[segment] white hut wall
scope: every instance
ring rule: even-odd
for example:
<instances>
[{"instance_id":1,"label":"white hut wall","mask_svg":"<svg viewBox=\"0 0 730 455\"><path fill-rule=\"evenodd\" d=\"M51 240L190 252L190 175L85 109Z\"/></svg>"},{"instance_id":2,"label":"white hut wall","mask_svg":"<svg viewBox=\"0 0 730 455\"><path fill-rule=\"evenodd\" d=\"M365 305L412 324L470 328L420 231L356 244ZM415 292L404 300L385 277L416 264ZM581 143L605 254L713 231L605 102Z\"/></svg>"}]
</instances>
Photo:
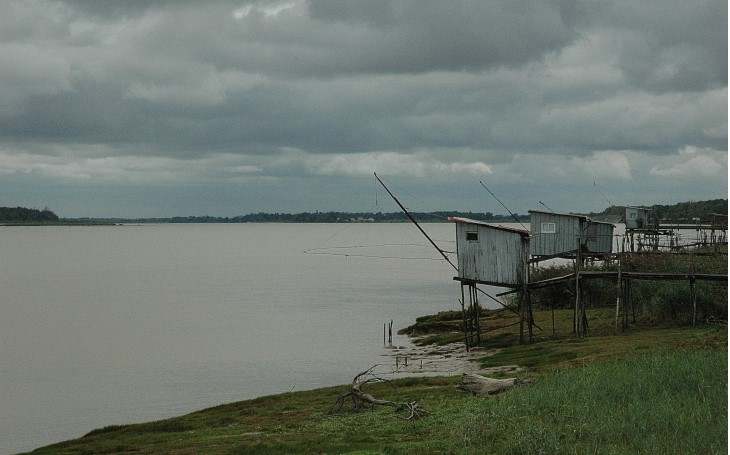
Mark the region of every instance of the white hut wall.
<instances>
[{"instance_id":1,"label":"white hut wall","mask_svg":"<svg viewBox=\"0 0 730 455\"><path fill-rule=\"evenodd\" d=\"M483 226L461 223L457 223L457 242L459 278L498 285L517 286L523 282L524 277L527 243L520 234L504 231Z\"/></svg>"},{"instance_id":2,"label":"white hut wall","mask_svg":"<svg viewBox=\"0 0 730 455\"><path fill-rule=\"evenodd\" d=\"M649 210L636 207L625 207L625 221L626 229L645 229L648 227L649 215Z\"/></svg>"},{"instance_id":3,"label":"white hut wall","mask_svg":"<svg viewBox=\"0 0 730 455\"><path fill-rule=\"evenodd\" d=\"M581 233L581 218L579 217L540 212L530 212L531 237L531 254L535 256L549 256L576 250L577 244L577 240Z\"/></svg>"}]
</instances>

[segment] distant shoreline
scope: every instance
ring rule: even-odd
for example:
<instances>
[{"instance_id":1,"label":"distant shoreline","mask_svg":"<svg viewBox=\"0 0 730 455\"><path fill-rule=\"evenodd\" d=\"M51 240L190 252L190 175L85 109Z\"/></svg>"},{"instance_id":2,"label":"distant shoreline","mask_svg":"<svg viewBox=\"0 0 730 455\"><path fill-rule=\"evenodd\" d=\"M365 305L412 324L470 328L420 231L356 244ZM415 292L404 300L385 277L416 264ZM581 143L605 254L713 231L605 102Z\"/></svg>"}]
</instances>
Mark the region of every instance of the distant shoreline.
<instances>
[{"instance_id":1,"label":"distant shoreline","mask_svg":"<svg viewBox=\"0 0 730 455\"><path fill-rule=\"evenodd\" d=\"M197 223L226 224L249 223L406 223L411 222L404 213L400 212L380 212L376 213L354 212L306 212L293 214L283 213L256 213L231 217L195 216L188 216L137 218L63 218L59 220L75 224L87 222L91 224L97 223L125 224L129 223L144 224L174 224ZM503 223L516 222L514 217L507 215L496 215L488 212L484 213L466 212L408 212L420 223L447 222L449 217L454 216L474 219L479 221ZM518 222L529 222L529 215L517 216Z\"/></svg>"},{"instance_id":2,"label":"distant shoreline","mask_svg":"<svg viewBox=\"0 0 730 455\"><path fill-rule=\"evenodd\" d=\"M72 226L114 225L119 224L171 224L200 223L223 224L246 223L406 223L410 221L403 211L384 212L355 212L323 211L292 213L270 213L260 212L230 217L201 215L196 216L148 217L95 217L61 218L48 209L39 210L20 207L0 207L0 226L44 226L49 225ZM655 219L666 220L695 225L698 219L705 220L712 219L714 214L727 214L728 199L716 199L715 200L683 202L672 205L651 205ZM530 214L495 214L491 212L453 211L408 212L419 223L447 222L449 217L461 217L489 223L529 223ZM620 223L626 214L623 206L611 206L600 212L581 213L594 220Z\"/></svg>"}]
</instances>

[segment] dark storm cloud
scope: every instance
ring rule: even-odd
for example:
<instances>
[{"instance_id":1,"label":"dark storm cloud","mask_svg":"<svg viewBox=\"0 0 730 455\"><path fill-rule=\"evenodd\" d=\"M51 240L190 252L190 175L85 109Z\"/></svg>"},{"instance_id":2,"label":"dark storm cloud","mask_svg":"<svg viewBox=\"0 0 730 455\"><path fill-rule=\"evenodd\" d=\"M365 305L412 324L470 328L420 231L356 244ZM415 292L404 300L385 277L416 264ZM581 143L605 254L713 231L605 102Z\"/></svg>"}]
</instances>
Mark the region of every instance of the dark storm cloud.
<instances>
[{"instance_id":1,"label":"dark storm cloud","mask_svg":"<svg viewBox=\"0 0 730 455\"><path fill-rule=\"evenodd\" d=\"M0 174L74 181L75 175L97 182L111 175L120 182L156 181L247 182L254 176L260 179L366 176L377 170L422 178L487 175L497 183L527 183L537 174L557 182L572 170L585 179L606 178L623 182L645 177L659 184L679 174L703 183L712 174L714 188L722 190L727 169L727 1L703 0L698 2L662 1L410 1L305 0L200 2L196 0L147 2L45 1L0 4Z\"/></svg>"},{"instance_id":2,"label":"dark storm cloud","mask_svg":"<svg viewBox=\"0 0 730 455\"><path fill-rule=\"evenodd\" d=\"M341 28L343 23L366 36L356 33L344 38L342 54L333 56L344 62L343 69L357 72L396 73L416 73L432 71L478 71L500 65L520 65L540 58L544 53L557 50L569 43L576 35L562 20L559 7L549 2L510 2L488 1L448 2L435 1L369 2L326 0L315 0L310 3L311 18Z\"/></svg>"},{"instance_id":3,"label":"dark storm cloud","mask_svg":"<svg viewBox=\"0 0 730 455\"><path fill-rule=\"evenodd\" d=\"M645 2L625 1L599 4L595 6L596 17L587 25L614 31L623 43L620 49L620 67L629 81L644 89L655 91L692 91L727 86L727 40L719 37L727 37L728 2L703 0L696 2L686 2L673 0L665 2Z\"/></svg>"}]
</instances>

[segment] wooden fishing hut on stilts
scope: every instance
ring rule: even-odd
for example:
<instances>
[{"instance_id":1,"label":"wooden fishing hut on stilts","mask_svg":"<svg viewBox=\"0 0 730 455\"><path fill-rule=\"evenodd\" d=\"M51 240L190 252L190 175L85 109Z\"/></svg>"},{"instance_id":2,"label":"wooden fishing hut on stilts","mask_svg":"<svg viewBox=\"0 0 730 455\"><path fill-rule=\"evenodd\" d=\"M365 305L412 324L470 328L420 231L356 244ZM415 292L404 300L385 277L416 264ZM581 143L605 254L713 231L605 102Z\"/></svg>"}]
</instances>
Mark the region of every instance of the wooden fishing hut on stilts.
<instances>
[{"instance_id":1,"label":"wooden fishing hut on stilts","mask_svg":"<svg viewBox=\"0 0 730 455\"><path fill-rule=\"evenodd\" d=\"M468 351L472 344L481 342L479 293L490 296L478 288L479 284L510 288L521 293L518 311L520 318L520 341L524 336L524 323L527 322L530 342L532 341L533 318L528 289L528 263L530 247L530 233L526 230L494 225L465 218L451 217L447 219L455 223L458 267L458 276L453 279L459 281L461 286L461 299L466 346ZM468 292L468 305L466 295Z\"/></svg>"},{"instance_id":2,"label":"wooden fishing hut on stilts","mask_svg":"<svg viewBox=\"0 0 730 455\"><path fill-rule=\"evenodd\" d=\"M530 252L532 257L529 262L536 265L541 261L558 258L573 259L575 263L575 275L574 332L578 335L584 335L587 330L587 322L585 300L582 296L581 271L587 258L602 258L612 253L613 230L615 226L611 223L594 221L584 215L549 212L530 210L531 235ZM530 283L536 287L545 283Z\"/></svg>"}]
</instances>

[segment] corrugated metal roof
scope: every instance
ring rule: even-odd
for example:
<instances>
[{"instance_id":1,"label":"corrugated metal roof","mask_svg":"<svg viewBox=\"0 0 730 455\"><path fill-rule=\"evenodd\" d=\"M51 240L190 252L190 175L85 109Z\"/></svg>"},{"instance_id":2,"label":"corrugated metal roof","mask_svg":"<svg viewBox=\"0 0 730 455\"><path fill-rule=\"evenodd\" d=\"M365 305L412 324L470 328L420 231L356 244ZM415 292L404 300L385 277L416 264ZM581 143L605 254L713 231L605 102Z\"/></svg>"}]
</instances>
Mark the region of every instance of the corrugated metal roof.
<instances>
[{"instance_id":1,"label":"corrugated metal roof","mask_svg":"<svg viewBox=\"0 0 730 455\"><path fill-rule=\"evenodd\" d=\"M585 215L570 213L551 212L538 210L529 210L528 213L536 213L550 215L578 218L583 221L588 221L595 224L606 224L615 225L609 222L592 220L592 219Z\"/></svg>"},{"instance_id":2,"label":"corrugated metal roof","mask_svg":"<svg viewBox=\"0 0 730 455\"><path fill-rule=\"evenodd\" d=\"M537 210L529 210L528 213L537 213L550 215L561 216L579 218L583 220L588 220L589 218L585 215L575 214L571 213L567 213L553 212Z\"/></svg>"},{"instance_id":3,"label":"corrugated metal roof","mask_svg":"<svg viewBox=\"0 0 730 455\"><path fill-rule=\"evenodd\" d=\"M491 224L481 221L474 220L466 218L456 217L449 217L448 220L457 223L469 224L491 228L503 231L515 233L527 237L530 235L529 231L521 229Z\"/></svg>"}]
</instances>

